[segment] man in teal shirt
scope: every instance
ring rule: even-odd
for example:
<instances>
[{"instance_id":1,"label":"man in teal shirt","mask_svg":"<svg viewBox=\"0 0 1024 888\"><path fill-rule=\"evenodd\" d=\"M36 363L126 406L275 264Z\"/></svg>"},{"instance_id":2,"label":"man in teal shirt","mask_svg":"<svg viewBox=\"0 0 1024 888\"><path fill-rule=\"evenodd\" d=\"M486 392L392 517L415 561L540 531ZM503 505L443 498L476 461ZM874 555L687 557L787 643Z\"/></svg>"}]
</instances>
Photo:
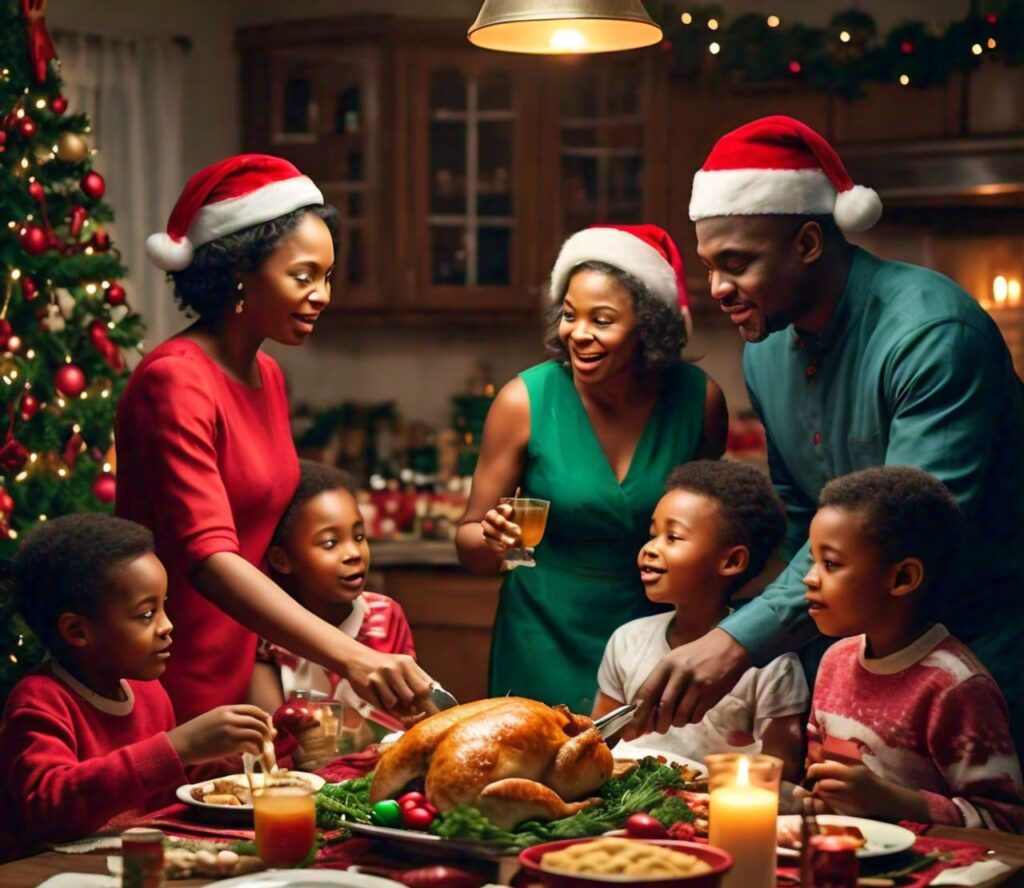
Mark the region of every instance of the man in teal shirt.
<instances>
[{"instance_id":1,"label":"man in teal shirt","mask_svg":"<svg viewBox=\"0 0 1024 888\"><path fill-rule=\"evenodd\" d=\"M807 534L821 487L832 478L874 465L911 465L929 472L946 484L962 506L966 527L959 567L934 593L930 614L972 647L996 678L1008 700L1017 748L1024 749L1024 414L1024 391L998 327L976 301L950 280L925 268L882 260L848 243L842 232L864 230L877 220L882 208L874 191L853 185L834 150L815 132L792 118L770 116L723 136L696 177L690 211L696 223L699 255L708 270L711 294L747 343L742 364L751 400L767 431L770 473L789 514L789 531L782 554L789 564L761 595L700 640L671 652L658 666L639 693L638 728L659 730L700 719L751 665L761 666L785 651L800 650L819 638L808 616L803 579L810 565Z\"/></svg>"}]
</instances>

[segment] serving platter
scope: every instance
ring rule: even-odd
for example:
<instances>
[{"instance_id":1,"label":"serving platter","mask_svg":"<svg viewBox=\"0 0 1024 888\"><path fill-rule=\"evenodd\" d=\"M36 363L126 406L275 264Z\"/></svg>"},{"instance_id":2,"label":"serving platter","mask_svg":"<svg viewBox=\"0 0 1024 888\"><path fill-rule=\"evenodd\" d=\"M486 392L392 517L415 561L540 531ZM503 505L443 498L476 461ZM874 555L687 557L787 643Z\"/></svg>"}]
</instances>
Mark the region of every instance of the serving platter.
<instances>
[{"instance_id":1,"label":"serving platter","mask_svg":"<svg viewBox=\"0 0 1024 888\"><path fill-rule=\"evenodd\" d=\"M869 858L880 857L901 852L912 847L917 837L912 831L898 825L880 821L843 815L823 815L815 817L820 824L832 824L842 826L853 826L858 828L866 841L865 845L857 850L857 858ZM799 831L800 825L800 815L783 815L778 818L778 828ZM788 858L798 858L800 854L799 850L779 846L777 852L779 857Z\"/></svg>"},{"instance_id":2,"label":"serving platter","mask_svg":"<svg viewBox=\"0 0 1024 888\"><path fill-rule=\"evenodd\" d=\"M343 826L355 834L386 841L395 846L415 853L438 858L473 859L482 859L489 860L507 856L514 857L516 852L506 850L501 846L489 842L468 840L448 839L426 832L380 826L345 820Z\"/></svg>"}]
</instances>

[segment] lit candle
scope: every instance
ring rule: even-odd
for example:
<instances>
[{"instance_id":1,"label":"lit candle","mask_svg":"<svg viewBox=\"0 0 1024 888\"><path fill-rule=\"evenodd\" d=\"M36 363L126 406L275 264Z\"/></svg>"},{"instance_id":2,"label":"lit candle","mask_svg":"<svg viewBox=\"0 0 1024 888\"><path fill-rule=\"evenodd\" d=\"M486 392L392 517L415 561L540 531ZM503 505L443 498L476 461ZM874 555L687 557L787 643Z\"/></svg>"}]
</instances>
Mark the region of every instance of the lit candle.
<instances>
[{"instance_id":1,"label":"lit candle","mask_svg":"<svg viewBox=\"0 0 1024 888\"><path fill-rule=\"evenodd\" d=\"M722 882L723 888L774 888L776 881L776 863L778 800L778 789L782 762L769 756L757 756L754 761L755 778L751 779L751 759L747 756L708 756L711 789L709 807L709 844L731 852L735 863Z\"/></svg>"}]
</instances>

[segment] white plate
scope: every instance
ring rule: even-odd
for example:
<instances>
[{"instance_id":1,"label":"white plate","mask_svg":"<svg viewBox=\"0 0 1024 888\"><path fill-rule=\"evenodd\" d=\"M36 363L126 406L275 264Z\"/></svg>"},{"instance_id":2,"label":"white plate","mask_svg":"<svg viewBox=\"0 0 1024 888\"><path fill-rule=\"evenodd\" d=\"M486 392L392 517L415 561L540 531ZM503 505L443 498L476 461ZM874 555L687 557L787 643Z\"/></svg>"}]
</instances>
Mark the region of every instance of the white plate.
<instances>
[{"instance_id":1,"label":"white plate","mask_svg":"<svg viewBox=\"0 0 1024 888\"><path fill-rule=\"evenodd\" d=\"M192 789L214 782L212 779L195 783L179 786L176 791L176 795L179 800L185 803L210 812L227 813L245 813L251 816L252 808L251 804L244 804L236 806L211 804L195 799L192 795ZM309 783L314 792L318 790L327 782L318 775L306 772L294 771L280 772L279 776L288 776L300 778ZM228 779L246 786L247 780L245 774L230 774L215 779L221 780ZM264 775L258 772L253 775L253 786L262 786Z\"/></svg>"},{"instance_id":2,"label":"white plate","mask_svg":"<svg viewBox=\"0 0 1024 888\"><path fill-rule=\"evenodd\" d=\"M702 775L707 775L707 769L704 764L682 756L652 748L646 748L634 743L636 741L628 743L619 742L612 750L613 756L616 760L631 761L639 761L646 757L663 758L667 763L685 766L698 772Z\"/></svg>"},{"instance_id":3,"label":"white plate","mask_svg":"<svg viewBox=\"0 0 1024 888\"><path fill-rule=\"evenodd\" d=\"M237 877L217 882L218 888L283 888L318 888L318 886L338 886L338 888L403 888L402 884L390 879L347 871L298 869L300 870L279 870Z\"/></svg>"},{"instance_id":4,"label":"white plate","mask_svg":"<svg viewBox=\"0 0 1024 888\"><path fill-rule=\"evenodd\" d=\"M871 858L893 854L909 849L914 843L917 837L914 833L903 827L893 824L874 820L842 815L817 815L818 823L858 827L866 840L866 844L856 852L859 858ZM778 818L778 826L799 829L800 815L783 815ZM779 857L799 858L799 850L779 847L777 851Z\"/></svg>"}]
</instances>

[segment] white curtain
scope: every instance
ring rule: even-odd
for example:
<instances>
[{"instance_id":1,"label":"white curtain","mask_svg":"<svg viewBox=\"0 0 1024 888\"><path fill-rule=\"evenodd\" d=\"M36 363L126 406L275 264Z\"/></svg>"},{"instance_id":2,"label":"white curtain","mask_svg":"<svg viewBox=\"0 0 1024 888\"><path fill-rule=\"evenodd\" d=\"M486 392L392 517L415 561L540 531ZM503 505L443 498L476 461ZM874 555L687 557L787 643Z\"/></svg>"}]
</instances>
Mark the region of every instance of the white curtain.
<instances>
[{"instance_id":1,"label":"white curtain","mask_svg":"<svg viewBox=\"0 0 1024 888\"><path fill-rule=\"evenodd\" d=\"M91 117L90 147L99 149L92 166L106 181L105 201L112 207L116 220L107 227L128 271L124 283L131 307L142 314L147 327L144 343L150 349L183 326L183 317L176 309L163 272L151 265L145 257L144 244L148 234L165 229L169 209L174 203L184 182L183 145L185 47L171 38L106 36L55 30L53 36L60 60L69 114L83 111Z\"/></svg>"}]
</instances>

